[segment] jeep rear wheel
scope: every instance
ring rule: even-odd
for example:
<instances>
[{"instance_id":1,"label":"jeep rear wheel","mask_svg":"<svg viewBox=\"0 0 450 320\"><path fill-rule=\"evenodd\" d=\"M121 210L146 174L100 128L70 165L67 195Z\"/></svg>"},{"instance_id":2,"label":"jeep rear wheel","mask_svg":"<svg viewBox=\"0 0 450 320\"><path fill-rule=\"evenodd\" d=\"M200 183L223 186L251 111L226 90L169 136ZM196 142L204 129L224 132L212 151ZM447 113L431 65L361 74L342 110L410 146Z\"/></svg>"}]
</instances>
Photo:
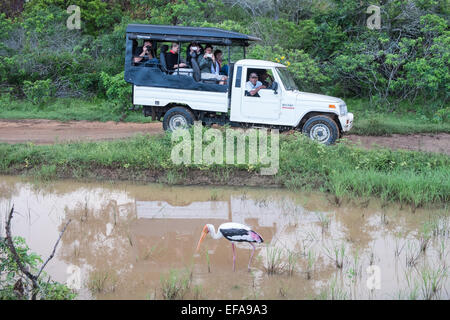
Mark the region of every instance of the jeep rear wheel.
<instances>
[{"instance_id":1,"label":"jeep rear wheel","mask_svg":"<svg viewBox=\"0 0 450 320\"><path fill-rule=\"evenodd\" d=\"M193 125L194 121L193 115L190 111L185 108L181 107L174 107L166 112L164 116L163 123L163 129L167 131L173 131L182 128L186 128Z\"/></svg>"},{"instance_id":2,"label":"jeep rear wheel","mask_svg":"<svg viewBox=\"0 0 450 320\"><path fill-rule=\"evenodd\" d=\"M329 145L333 144L337 140L339 136L339 128L334 120L326 116L314 116L307 120L303 127L302 132L308 136L312 139L324 144Z\"/></svg>"}]
</instances>

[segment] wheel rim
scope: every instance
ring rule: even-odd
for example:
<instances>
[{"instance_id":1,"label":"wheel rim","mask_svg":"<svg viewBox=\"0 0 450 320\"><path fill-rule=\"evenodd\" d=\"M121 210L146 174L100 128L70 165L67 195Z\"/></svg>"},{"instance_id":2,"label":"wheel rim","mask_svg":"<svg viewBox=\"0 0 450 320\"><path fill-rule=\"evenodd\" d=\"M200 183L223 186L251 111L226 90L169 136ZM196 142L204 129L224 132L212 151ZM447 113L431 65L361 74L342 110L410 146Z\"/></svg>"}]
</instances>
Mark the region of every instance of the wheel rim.
<instances>
[{"instance_id":1,"label":"wheel rim","mask_svg":"<svg viewBox=\"0 0 450 320\"><path fill-rule=\"evenodd\" d=\"M172 131L180 128L184 128L187 127L187 121L185 117L181 115L176 115L172 117L171 117L169 121L169 127Z\"/></svg>"},{"instance_id":2,"label":"wheel rim","mask_svg":"<svg viewBox=\"0 0 450 320\"><path fill-rule=\"evenodd\" d=\"M316 124L311 128L310 133L310 138L317 141L321 143L325 143L330 138L331 134L330 130L326 125L322 124Z\"/></svg>"}]
</instances>

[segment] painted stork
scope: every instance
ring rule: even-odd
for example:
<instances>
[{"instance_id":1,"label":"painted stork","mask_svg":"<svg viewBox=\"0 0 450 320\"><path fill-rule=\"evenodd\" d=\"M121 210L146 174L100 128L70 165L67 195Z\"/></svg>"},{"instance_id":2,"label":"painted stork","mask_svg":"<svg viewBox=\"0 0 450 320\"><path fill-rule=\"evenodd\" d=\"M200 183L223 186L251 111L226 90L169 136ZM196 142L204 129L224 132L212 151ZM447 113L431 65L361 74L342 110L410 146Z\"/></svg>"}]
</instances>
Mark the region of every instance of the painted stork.
<instances>
[{"instance_id":1,"label":"painted stork","mask_svg":"<svg viewBox=\"0 0 450 320\"><path fill-rule=\"evenodd\" d=\"M233 254L233 271L235 271L235 262L236 258L235 247L235 242L245 242L249 243L252 247L252 251L248 265L248 269L250 272L250 267L254 252L255 252L255 247L254 242L259 243L264 242L262 237L258 233L254 231L249 227L245 225L237 223L231 222L220 224L217 234L215 228L212 224L206 224L203 229L201 236L198 243L196 251L198 251L200 247L201 243L209 232L213 239L219 239L223 237L230 241L231 241Z\"/></svg>"}]
</instances>

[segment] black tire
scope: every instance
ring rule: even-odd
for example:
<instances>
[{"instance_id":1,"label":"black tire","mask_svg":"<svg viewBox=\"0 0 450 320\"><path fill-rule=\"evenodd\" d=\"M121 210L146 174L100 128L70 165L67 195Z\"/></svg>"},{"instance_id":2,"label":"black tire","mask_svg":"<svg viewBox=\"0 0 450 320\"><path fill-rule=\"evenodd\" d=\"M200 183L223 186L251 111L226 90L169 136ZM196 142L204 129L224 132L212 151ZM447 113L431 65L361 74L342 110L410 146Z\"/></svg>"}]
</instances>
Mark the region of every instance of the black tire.
<instances>
[{"instance_id":1,"label":"black tire","mask_svg":"<svg viewBox=\"0 0 450 320\"><path fill-rule=\"evenodd\" d=\"M166 131L172 131L177 128L193 126L194 122L194 117L192 113L187 109L183 107L175 107L168 110L165 114L163 120L163 129Z\"/></svg>"},{"instance_id":2,"label":"black tire","mask_svg":"<svg viewBox=\"0 0 450 320\"><path fill-rule=\"evenodd\" d=\"M335 143L339 136L340 131L338 126L334 120L327 116L314 116L307 120L302 129L302 132L312 139L317 141L326 145L330 145Z\"/></svg>"}]
</instances>

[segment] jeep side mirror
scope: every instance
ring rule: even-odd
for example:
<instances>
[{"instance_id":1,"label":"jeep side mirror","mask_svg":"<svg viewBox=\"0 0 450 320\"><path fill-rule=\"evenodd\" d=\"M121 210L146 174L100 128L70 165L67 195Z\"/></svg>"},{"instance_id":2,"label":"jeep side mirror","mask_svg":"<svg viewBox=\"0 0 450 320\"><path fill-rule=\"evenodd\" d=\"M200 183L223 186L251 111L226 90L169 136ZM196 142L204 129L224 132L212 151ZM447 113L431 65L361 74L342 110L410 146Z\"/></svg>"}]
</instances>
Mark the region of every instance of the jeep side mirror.
<instances>
[{"instance_id":1,"label":"jeep side mirror","mask_svg":"<svg viewBox=\"0 0 450 320\"><path fill-rule=\"evenodd\" d=\"M274 94L275 94L279 93L277 92L278 86L278 84L275 80L272 84L272 89L274 90Z\"/></svg>"}]
</instances>

